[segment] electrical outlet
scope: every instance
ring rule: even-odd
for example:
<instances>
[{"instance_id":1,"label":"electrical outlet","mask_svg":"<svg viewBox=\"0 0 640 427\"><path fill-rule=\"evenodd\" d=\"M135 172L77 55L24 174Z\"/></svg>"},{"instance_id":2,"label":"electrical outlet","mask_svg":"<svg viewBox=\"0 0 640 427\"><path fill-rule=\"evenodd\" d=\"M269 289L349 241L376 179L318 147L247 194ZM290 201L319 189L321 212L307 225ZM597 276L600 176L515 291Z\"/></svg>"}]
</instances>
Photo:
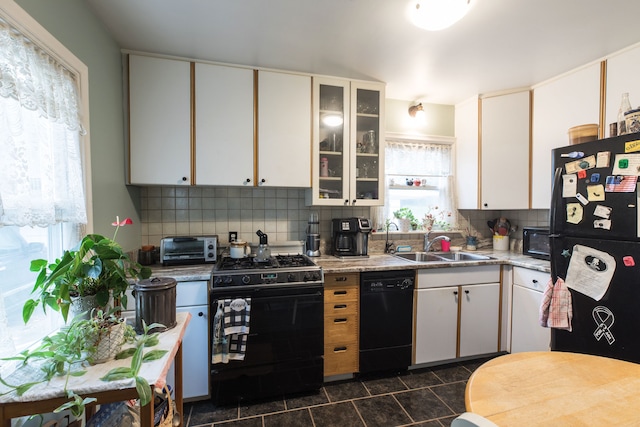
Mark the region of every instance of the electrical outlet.
<instances>
[{"instance_id":1,"label":"electrical outlet","mask_svg":"<svg viewBox=\"0 0 640 427\"><path fill-rule=\"evenodd\" d=\"M230 231L228 241L230 242L237 241L237 237L238 235L237 231Z\"/></svg>"}]
</instances>

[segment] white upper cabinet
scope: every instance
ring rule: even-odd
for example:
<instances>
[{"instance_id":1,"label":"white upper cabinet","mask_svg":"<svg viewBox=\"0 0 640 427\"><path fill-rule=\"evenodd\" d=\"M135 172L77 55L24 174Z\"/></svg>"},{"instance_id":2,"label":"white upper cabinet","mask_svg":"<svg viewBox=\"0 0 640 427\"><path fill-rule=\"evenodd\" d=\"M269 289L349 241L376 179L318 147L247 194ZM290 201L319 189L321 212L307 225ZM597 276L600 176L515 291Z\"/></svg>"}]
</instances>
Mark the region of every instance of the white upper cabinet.
<instances>
[{"instance_id":1,"label":"white upper cabinet","mask_svg":"<svg viewBox=\"0 0 640 427\"><path fill-rule=\"evenodd\" d=\"M309 188L311 184L311 77L307 76L267 71L258 71L258 153L257 186L300 187Z\"/></svg>"},{"instance_id":2,"label":"white upper cabinet","mask_svg":"<svg viewBox=\"0 0 640 427\"><path fill-rule=\"evenodd\" d=\"M617 121L617 116L621 101L622 93L628 93L632 108L639 108L640 104L640 80L638 77L638 70L640 70L640 46L636 46L632 48L624 50L611 57L607 60L606 101L606 107L605 122L607 127L605 136L609 136L608 125Z\"/></svg>"},{"instance_id":3,"label":"white upper cabinet","mask_svg":"<svg viewBox=\"0 0 640 427\"><path fill-rule=\"evenodd\" d=\"M195 132L196 144L195 157L196 171L195 184L202 185L253 186L254 176L254 70L209 64L195 63Z\"/></svg>"},{"instance_id":4,"label":"white upper cabinet","mask_svg":"<svg viewBox=\"0 0 640 427\"><path fill-rule=\"evenodd\" d=\"M530 99L529 90L497 96L487 97L480 100L476 97L457 105L455 114L456 150L456 182L459 208L492 210L509 209L527 209L529 205L529 165Z\"/></svg>"},{"instance_id":5,"label":"white upper cabinet","mask_svg":"<svg viewBox=\"0 0 640 427\"><path fill-rule=\"evenodd\" d=\"M553 172L551 168L551 149L569 145L568 129L575 126L592 123L599 124L600 98L600 63L595 63L535 87L533 91L533 121L532 136L531 189L532 209L550 209L551 189ZM613 120L615 122L620 100L619 93ZM640 89L638 92L640 101Z\"/></svg>"},{"instance_id":6,"label":"white upper cabinet","mask_svg":"<svg viewBox=\"0 0 640 427\"><path fill-rule=\"evenodd\" d=\"M497 210L506 209L527 209L529 205L529 168L530 124L530 91L523 91L499 96L495 96L482 99L481 122L481 186L480 193L481 209Z\"/></svg>"},{"instance_id":7,"label":"white upper cabinet","mask_svg":"<svg viewBox=\"0 0 640 427\"><path fill-rule=\"evenodd\" d=\"M129 182L133 184L154 185L191 185L191 175L190 62L156 58L144 56L129 55L129 64Z\"/></svg>"}]
</instances>

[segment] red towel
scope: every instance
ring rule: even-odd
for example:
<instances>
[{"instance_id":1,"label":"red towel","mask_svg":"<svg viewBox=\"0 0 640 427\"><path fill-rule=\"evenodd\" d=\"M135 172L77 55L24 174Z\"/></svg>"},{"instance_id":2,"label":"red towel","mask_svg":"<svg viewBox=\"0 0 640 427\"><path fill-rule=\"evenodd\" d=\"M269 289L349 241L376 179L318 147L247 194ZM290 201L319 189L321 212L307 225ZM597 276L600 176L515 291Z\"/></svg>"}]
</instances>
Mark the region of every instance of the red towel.
<instances>
[{"instance_id":1,"label":"red towel","mask_svg":"<svg viewBox=\"0 0 640 427\"><path fill-rule=\"evenodd\" d=\"M545 290L540 308L540 325L544 327L563 329L572 331L571 323L572 315L572 304L570 291L565 284L563 279L558 278L555 284L550 279Z\"/></svg>"}]
</instances>

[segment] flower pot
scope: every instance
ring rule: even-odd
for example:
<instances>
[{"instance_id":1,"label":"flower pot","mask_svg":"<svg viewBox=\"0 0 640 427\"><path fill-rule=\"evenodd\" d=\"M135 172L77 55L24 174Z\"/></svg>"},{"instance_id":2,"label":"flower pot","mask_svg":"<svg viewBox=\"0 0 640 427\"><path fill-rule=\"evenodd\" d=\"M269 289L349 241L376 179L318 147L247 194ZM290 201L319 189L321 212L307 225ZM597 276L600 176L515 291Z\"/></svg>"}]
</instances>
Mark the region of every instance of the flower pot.
<instances>
[{"instance_id":1,"label":"flower pot","mask_svg":"<svg viewBox=\"0 0 640 427\"><path fill-rule=\"evenodd\" d=\"M93 309L97 309L101 308L98 304L96 295L88 295L90 296L76 297L71 297L71 302L69 310L71 320L77 316L82 314L81 319L88 319L91 314Z\"/></svg>"},{"instance_id":2,"label":"flower pot","mask_svg":"<svg viewBox=\"0 0 640 427\"><path fill-rule=\"evenodd\" d=\"M97 338L96 351L93 357L93 364L98 364L106 362L114 358L124 343L125 323L119 323L102 332L100 337Z\"/></svg>"},{"instance_id":3,"label":"flower pot","mask_svg":"<svg viewBox=\"0 0 640 427\"><path fill-rule=\"evenodd\" d=\"M408 232L411 228L411 224L409 219L405 218L401 219L398 219L398 225L399 231L404 232Z\"/></svg>"}]
</instances>

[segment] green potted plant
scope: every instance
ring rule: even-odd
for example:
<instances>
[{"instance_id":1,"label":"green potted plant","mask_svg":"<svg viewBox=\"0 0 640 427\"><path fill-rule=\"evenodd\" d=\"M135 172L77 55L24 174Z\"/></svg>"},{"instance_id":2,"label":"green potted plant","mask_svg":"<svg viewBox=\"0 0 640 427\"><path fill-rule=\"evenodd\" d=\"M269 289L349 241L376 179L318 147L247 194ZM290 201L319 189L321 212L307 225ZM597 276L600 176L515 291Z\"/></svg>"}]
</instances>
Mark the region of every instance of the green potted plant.
<instances>
[{"instance_id":1,"label":"green potted plant","mask_svg":"<svg viewBox=\"0 0 640 427\"><path fill-rule=\"evenodd\" d=\"M32 293L35 297L26 301L23 306L23 320L27 323L38 305L42 304L44 311L48 307L61 313L66 323L73 298L94 297L97 306L106 307L112 297L115 302L126 306L127 299L125 293L129 285L129 279L144 279L150 277L152 271L147 267L143 267L132 259L115 240L119 227L132 223L130 218L120 221L118 216L113 224L116 228L112 239L96 234L90 234L84 237L78 245L70 250L65 251L61 258L50 264L44 258L31 261L31 271L39 272ZM84 308L76 311L88 311Z\"/></svg>"},{"instance_id":2,"label":"green potted plant","mask_svg":"<svg viewBox=\"0 0 640 427\"><path fill-rule=\"evenodd\" d=\"M405 207L393 212L394 217L398 220L398 225L401 232L406 232L417 227L418 222L410 208Z\"/></svg>"}]
</instances>

